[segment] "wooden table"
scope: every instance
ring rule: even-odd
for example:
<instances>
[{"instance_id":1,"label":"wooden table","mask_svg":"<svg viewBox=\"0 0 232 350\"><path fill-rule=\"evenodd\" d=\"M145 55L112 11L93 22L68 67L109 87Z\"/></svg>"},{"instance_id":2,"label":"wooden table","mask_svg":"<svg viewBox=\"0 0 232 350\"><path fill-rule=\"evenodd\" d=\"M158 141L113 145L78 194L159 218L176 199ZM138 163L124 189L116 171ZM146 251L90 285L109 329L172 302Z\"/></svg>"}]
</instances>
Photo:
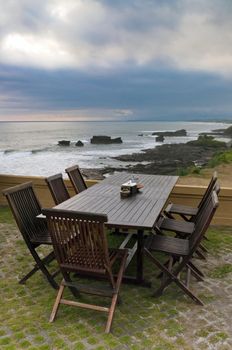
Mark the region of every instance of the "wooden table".
<instances>
[{"instance_id":1,"label":"wooden table","mask_svg":"<svg viewBox=\"0 0 232 350\"><path fill-rule=\"evenodd\" d=\"M136 194L127 198L121 198L120 193L121 184L130 180L132 175L128 173L118 173L118 174L110 176L99 183L78 194L55 207L58 209L107 214L108 218L107 227L119 229L135 229L137 233L137 241L133 248L130 250L127 262L127 267L136 251L137 255L137 264L136 277L126 277L127 281L132 281L138 284L146 284L143 278L143 252L144 230L151 230L160 214L178 178L177 176L150 175L136 174L136 178L138 178L138 182L145 186ZM122 248L126 246L132 236L131 232L120 246Z\"/></svg>"}]
</instances>

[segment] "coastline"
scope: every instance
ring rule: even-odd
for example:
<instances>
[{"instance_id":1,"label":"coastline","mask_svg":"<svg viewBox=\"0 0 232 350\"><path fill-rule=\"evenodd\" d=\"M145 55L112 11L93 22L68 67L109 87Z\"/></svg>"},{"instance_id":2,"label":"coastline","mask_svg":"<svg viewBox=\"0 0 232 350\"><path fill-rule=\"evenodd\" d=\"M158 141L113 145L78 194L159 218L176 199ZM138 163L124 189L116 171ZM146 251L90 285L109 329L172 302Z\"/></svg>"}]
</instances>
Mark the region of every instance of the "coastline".
<instances>
[{"instance_id":1,"label":"coastline","mask_svg":"<svg viewBox=\"0 0 232 350\"><path fill-rule=\"evenodd\" d=\"M88 178L103 179L105 174L110 174L116 171L118 172L125 171L136 173L152 174L173 175L180 175L186 171L186 169L191 167L200 168L206 165L216 152L221 151L225 151L229 148L223 144L219 147L201 145L192 145L188 143L182 144L164 144L151 149L146 149L139 153L127 154L111 158L124 162L134 162L137 164L131 165L127 165L119 167L107 167L96 169L91 169L83 168L82 170L85 177ZM140 163L146 161L145 165Z\"/></svg>"}]
</instances>

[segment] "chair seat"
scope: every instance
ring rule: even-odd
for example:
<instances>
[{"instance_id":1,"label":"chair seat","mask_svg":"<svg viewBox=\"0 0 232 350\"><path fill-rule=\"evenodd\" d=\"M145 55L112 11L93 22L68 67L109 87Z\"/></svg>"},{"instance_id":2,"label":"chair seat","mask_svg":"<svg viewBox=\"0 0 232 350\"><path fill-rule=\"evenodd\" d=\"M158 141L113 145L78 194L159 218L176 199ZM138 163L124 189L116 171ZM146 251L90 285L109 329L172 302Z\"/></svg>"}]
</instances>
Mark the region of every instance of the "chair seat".
<instances>
[{"instance_id":1,"label":"chair seat","mask_svg":"<svg viewBox=\"0 0 232 350\"><path fill-rule=\"evenodd\" d=\"M158 221L157 226L160 230L164 230L171 231L178 233L188 235L192 234L195 228L195 224L193 222L189 222L172 219L161 217Z\"/></svg>"},{"instance_id":2,"label":"chair seat","mask_svg":"<svg viewBox=\"0 0 232 350\"><path fill-rule=\"evenodd\" d=\"M31 242L34 244L42 244L51 245L52 243L49 231L45 228L43 229L45 230L42 230L38 231L38 234L34 235L35 236L31 238Z\"/></svg>"},{"instance_id":3,"label":"chair seat","mask_svg":"<svg viewBox=\"0 0 232 350\"><path fill-rule=\"evenodd\" d=\"M193 207L177 204L171 203L166 207L165 212L169 213L189 216L193 216L197 215L198 209L197 207Z\"/></svg>"},{"instance_id":4,"label":"chair seat","mask_svg":"<svg viewBox=\"0 0 232 350\"><path fill-rule=\"evenodd\" d=\"M150 251L160 251L175 255L185 256L189 254L189 240L166 236L156 235L149 235L145 243L145 249L149 250Z\"/></svg>"}]
</instances>

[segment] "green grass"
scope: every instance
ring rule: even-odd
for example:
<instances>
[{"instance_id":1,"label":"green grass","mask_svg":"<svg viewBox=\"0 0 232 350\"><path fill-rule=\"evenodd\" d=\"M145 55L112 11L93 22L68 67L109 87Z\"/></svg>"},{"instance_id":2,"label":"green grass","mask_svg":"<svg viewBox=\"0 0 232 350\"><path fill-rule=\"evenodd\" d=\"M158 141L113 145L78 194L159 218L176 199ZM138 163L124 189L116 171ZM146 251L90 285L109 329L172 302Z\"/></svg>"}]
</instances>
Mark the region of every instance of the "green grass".
<instances>
[{"instance_id":1,"label":"green grass","mask_svg":"<svg viewBox=\"0 0 232 350\"><path fill-rule=\"evenodd\" d=\"M221 164L227 164L232 163L232 150L227 150L229 151L221 152L216 153L208 163L207 166L211 168L213 168Z\"/></svg>"},{"instance_id":2,"label":"green grass","mask_svg":"<svg viewBox=\"0 0 232 350\"><path fill-rule=\"evenodd\" d=\"M182 168L178 168L177 171L177 175L180 176L185 176L193 174L194 175L200 175L203 169L212 168L214 168L222 164L228 164L232 163L232 150L228 150L224 151L217 151L208 162L204 167L190 166L191 167Z\"/></svg>"},{"instance_id":3,"label":"green grass","mask_svg":"<svg viewBox=\"0 0 232 350\"><path fill-rule=\"evenodd\" d=\"M123 284L120 293L122 301L117 307L112 328L112 333L108 335L104 334L104 328L107 317L104 313L61 305L55 322L51 324L48 322L50 313L57 293L48 284L39 271L24 285L18 285L19 278L28 271L33 264L32 259L16 227L8 209L1 207L0 212L1 235L0 240L0 290L1 294L0 303L0 349L7 350L35 349L44 350L75 350L100 349L105 350L112 349L119 350L137 349L188 350L192 349L192 343L196 347L200 338L205 337L209 338L211 344L227 341L227 331L221 321L216 324L216 318L222 317L220 311L216 308L219 302L226 303L224 295L220 301L218 294L215 298L213 290L204 289L204 283L197 283L193 278L190 287L194 289L195 293L203 299L207 308L207 314L204 307L200 307L182 293L174 283L165 291L163 296L157 299L151 296L152 290L134 285ZM208 233L209 241L205 242L211 256L219 256L226 249L232 251L232 237L230 228L211 228ZM207 272L218 285L221 281L231 283L231 268L220 260L219 265L209 266L211 270ZM144 269L146 279L151 279L153 288L157 287L160 282L156 279L157 271L146 258ZM118 246L124 236L108 232L109 246ZM202 331L197 329L202 315L210 322L214 320L214 329L202 327ZM81 299L96 303L99 299L103 305L108 305L108 300L103 300L88 296ZM129 269L131 273L136 269L133 262ZM53 262L49 268L53 269L57 266ZM70 297L70 293L66 290L65 297ZM61 280L61 276L57 276L57 281ZM41 254L45 251L41 249ZM183 318L183 314L188 316ZM226 275L227 279L223 279Z\"/></svg>"},{"instance_id":4,"label":"green grass","mask_svg":"<svg viewBox=\"0 0 232 350\"><path fill-rule=\"evenodd\" d=\"M13 217L8 207L6 206L2 207L0 207L0 223L13 223L14 221Z\"/></svg>"},{"instance_id":5,"label":"green grass","mask_svg":"<svg viewBox=\"0 0 232 350\"><path fill-rule=\"evenodd\" d=\"M222 278L226 277L229 273L232 273L232 264L224 264L219 266L218 266L211 271L210 276L210 277L215 278Z\"/></svg>"}]
</instances>

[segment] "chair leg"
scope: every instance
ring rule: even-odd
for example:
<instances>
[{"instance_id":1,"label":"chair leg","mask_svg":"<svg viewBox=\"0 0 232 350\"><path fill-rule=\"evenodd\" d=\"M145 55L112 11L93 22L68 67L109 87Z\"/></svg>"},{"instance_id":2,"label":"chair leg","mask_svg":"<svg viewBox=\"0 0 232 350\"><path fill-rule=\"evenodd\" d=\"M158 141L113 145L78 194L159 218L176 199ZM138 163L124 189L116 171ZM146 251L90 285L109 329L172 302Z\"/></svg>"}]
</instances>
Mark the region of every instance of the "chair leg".
<instances>
[{"instance_id":1,"label":"chair leg","mask_svg":"<svg viewBox=\"0 0 232 350\"><path fill-rule=\"evenodd\" d=\"M201 249L203 251L207 253L208 253L208 249L202 244L200 242L199 246Z\"/></svg>"},{"instance_id":2,"label":"chair leg","mask_svg":"<svg viewBox=\"0 0 232 350\"><path fill-rule=\"evenodd\" d=\"M198 249L196 250L196 254L200 259L205 260L206 260L206 258L204 254Z\"/></svg>"},{"instance_id":3,"label":"chair leg","mask_svg":"<svg viewBox=\"0 0 232 350\"><path fill-rule=\"evenodd\" d=\"M179 280L177 276L186 264L187 263L183 260L174 273L168 270L168 268L160 263L147 249L144 249L145 254L153 261L153 263L167 275L166 279L162 282L160 286L155 292L153 296L157 297L161 295L162 295L164 289L166 289L169 284L173 281L191 298L199 305L203 305L203 302L190 291L184 284L184 283Z\"/></svg>"},{"instance_id":4,"label":"chair leg","mask_svg":"<svg viewBox=\"0 0 232 350\"><path fill-rule=\"evenodd\" d=\"M50 316L49 322L53 322L56 316L60 303L60 301L62 297L65 285L64 287L63 283L63 279L60 285L56 299Z\"/></svg>"},{"instance_id":5,"label":"chair leg","mask_svg":"<svg viewBox=\"0 0 232 350\"><path fill-rule=\"evenodd\" d=\"M21 279L20 278L19 284L25 284L28 279L36 272L40 269L37 264L36 266L35 264L35 267Z\"/></svg>"},{"instance_id":6,"label":"chair leg","mask_svg":"<svg viewBox=\"0 0 232 350\"><path fill-rule=\"evenodd\" d=\"M109 311L109 313L105 330L105 333L109 333L111 328L112 323L115 309L116 306L120 288L126 264L127 258L127 254L128 253L124 254L119 272L117 278L115 290L115 293L112 298L111 305Z\"/></svg>"},{"instance_id":7,"label":"chair leg","mask_svg":"<svg viewBox=\"0 0 232 350\"><path fill-rule=\"evenodd\" d=\"M115 309L117 301L118 294L114 294L112 300L110 308L108 317L107 322L105 329L105 333L109 333L111 328L112 323Z\"/></svg>"},{"instance_id":8,"label":"chair leg","mask_svg":"<svg viewBox=\"0 0 232 350\"><path fill-rule=\"evenodd\" d=\"M70 290L74 297L76 298L80 297L80 294L77 289L73 287L69 287ZM63 277L64 275L64 280L68 282L72 282L72 279L71 279L69 274L67 272L63 271L62 270Z\"/></svg>"},{"instance_id":9,"label":"chair leg","mask_svg":"<svg viewBox=\"0 0 232 350\"><path fill-rule=\"evenodd\" d=\"M191 261L189 261L188 264L192 269L193 270L199 275L203 278L205 277L205 276L201 270L195 266L195 264Z\"/></svg>"},{"instance_id":10,"label":"chair leg","mask_svg":"<svg viewBox=\"0 0 232 350\"><path fill-rule=\"evenodd\" d=\"M24 284L33 274L39 270L43 273L50 284L54 289L58 289L58 284L57 284L52 276L47 269L45 265L46 264L50 263L54 258L54 252L50 252L45 258L41 259L40 258L36 251L34 247L29 247L29 249L36 263L36 264L32 270L19 281L20 284Z\"/></svg>"}]
</instances>

